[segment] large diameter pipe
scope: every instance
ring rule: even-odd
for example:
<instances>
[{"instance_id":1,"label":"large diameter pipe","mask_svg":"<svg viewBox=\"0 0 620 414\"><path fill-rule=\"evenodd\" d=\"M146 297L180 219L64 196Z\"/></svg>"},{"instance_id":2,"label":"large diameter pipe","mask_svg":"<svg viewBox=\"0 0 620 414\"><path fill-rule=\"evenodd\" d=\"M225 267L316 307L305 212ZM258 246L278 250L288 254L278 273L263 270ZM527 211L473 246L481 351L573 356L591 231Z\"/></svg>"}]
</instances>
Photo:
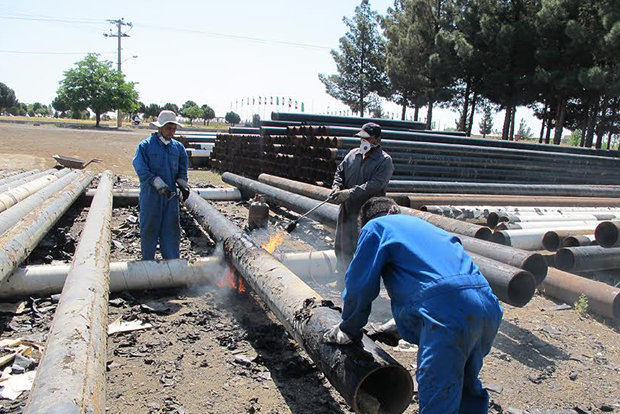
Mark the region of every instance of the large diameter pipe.
<instances>
[{"instance_id":1,"label":"large diameter pipe","mask_svg":"<svg viewBox=\"0 0 620 414\"><path fill-rule=\"evenodd\" d=\"M497 230L493 234L493 241L497 243L515 247L526 250L540 250L544 248L543 243L543 238L549 229L545 228L534 228L532 229ZM555 231L562 230L573 230L578 231L583 229L579 227L563 226L554 229ZM592 232L592 228L588 231Z\"/></svg>"},{"instance_id":2,"label":"large diameter pipe","mask_svg":"<svg viewBox=\"0 0 620 414\"><path fill-rule=\"evenodd\" d=\"M528 303L534 295L536 284L534 276L528 271L514 267L480 255L470 252L469 255L485 277L497 297L504 302L517 307L522 307Z\"/></svg>"},{"instance_id":3,"label":"large diameter pipe","mask_svg":"<svg viewBox=\"0 0 620 414\"><path fill-rule=\"evenodd\" d=\"M536 285L540 284L546 276L548 270L548 266L544 258L541 254L495 243L462 235L458 236L466 250L471 253L486 257L505 264L528 271L534 276Z\"/></svg>"},{"instance_id":4,"label":"large diameter pipe","mask_svg":"<svg viewBox=\"0 0 620 414\"><path fill-rule=\"evenodd\" d=\"M604 221L597 226L594 232L596 241L600 246L608 248L620 246L620 221Z\"/></svg>"},{"instance_id":5,"label":"large diameter pipe","mask_svg":"<svg viewBox=\"0 0 620 414\"><path fill-rule=\"evenodd\" d=\"M105 413L105 382L108 315L109 277L109 261L111 236L112 197L113 177L112 172L108 170L102 174L98 189L90 208L75 254L74 259L59 301L42 358L24 412L28 414L71 413Z\"/></svg>"},{"instance_id":6,"label":"large diameter pipe","mask_svg":"<svg viewBox=\"0 0 620 414\"><path fill-rule=\"evenodd\" d=\"M36 174L37 173L41 171L37 169L33 170L27 171L10 175L2 178L1 180L0 178L0 186L4 186L4 185L21 178Z\"/></svg>"},{"instance_id":7,"label":"large diameter pipe","mask_svg":"<svg viewBox=\"0 0 620 414\"><path fill-rule=\"evenodd\" d=\"M6 191L0 194L0 211L4 211L35 193L70 172L70 169L64 169L53 175L46 175Z\"/></svg>"},{"instance_id":8,"label":"large diameter pipe","mask_svg":"<svg viewBox=\"0 0 620 414\"><path fill-rule=\"evenodd\" d=\"M206 200L223 201L236 201L241 200L241 192L236 188L225 188L191 188L191 191L196 193ZM131 188L127 189L117 189L113 190L114 204L119 203L119 205L137 205L138 203L140 190L137 188ZM87 202L94 196L95 190L87 190L84 196L84 201Z\"/></svg>"},{"instance_id":9,"label":"large diameter pipe","mask_svg":"<svg viewBox=\"0 0 620 414\"><path fill-rule=\"evenodd\" d=\"M114 262L110 264L110 292L118 292L132 290L147 290L201 285L208 282L219 281L227 266L221 257L205 257L191 263L183 259L178 259L163 261L144 261ZM6 279L0 285L0 298L5 299L27 296L47 296L61 292L67 275L70 269L70 265L35 265L18 268Z\"/></svg>"},{"instance_id":10,"label":"large diameter pipe","mask_svg":"<svg viewBox=\"0 0 620 414\"><path fill-rule=\"evenodd\" d=\"M594 234L581 234L579 235L572 235L565 238L561 243L561 247L570 247L589 246L596 243Z\"/></svg>"},{"instance_id":11,"label":"large diameter pipe","mask_svg":"<svg viewBox=\"0 0 620 414\"><path fill-rule=\"evenodd\" d=\"M559 249L556 253L555 262L557 267L562 270L574 272L587 272L610 269L620 269L620 247L614 248L606 248L599 246L584 246L582 247L567 247Z\"/></svg>"},{"instance_id":12,"label":"large diameter pipe","mask_svg":"<svg viewBox=\"0 0 620 414\"><path fill-rule=\"evenodd\" d=\"M76 169L68 174L36 193L26 199L6 210L0 213L0 236L18 222L26 215L38 207L46 200L61 190L74 181L75 183L84 182L86 187L92 179L92 176L86 176Z\"/></svg>"},{"instance_id":13,"label":"large diameter pipe","mask_svg":"<svg viewBox=\"0 0 620 414\"><path fill-rule=\"evenodd\" d=\"M0 281L6 278L32 251L40 241L84 190L87 185L92 181L93 173L85 173L87 179L77 181L67 186L60 192L45 201L38 207L24 215L22 220L0 236Z\"/></svg>"},{"instance_id":14,"label":"large diameter pipe","mask_svg":"<svg viewBox=\"0 0 620 414\"><path fill-rule=\"evenodd\" d=\"M542 244L544 249L551 251L555 251L562 247L562 242L568 237L583 234L590 234L593 232L590 230L552 230L544 233L542 240Z\"/></svg>"},{"instance_id":15,"label":"large diameter pipe","mask_svg":"<svg viewBox=\"0 0 620 414\"><path fill-rule=\"evenodd\" d=\"M548 196L538 195L535 200L530 196L515 195L469 194L439 193L419 193L414 191L416 193L397 193L400 194L408 194L411 208L420 208L426 205L438 205L442 204L461 205L480 205L482 204L500 206L535 206L539 207L548 206L571 206L594 207L601 207L620 206L620 198L586 197L568 197Z\"/></svg>"},{"instance_id":16,"label":"large diameter pipe","mask_svg":"<svg viewBox=\"0 0 620 414\"><path fill-rule=\"evenodd\" d=\"M226 171L222 176L223 181L240 189L243 195L263 194L271 202L286 207L286 208L303 214L318 206L321 203L313 199L273 187ZM334 205L326 203L317 208L307 216L320 222L335 228L338 215L338 207Z\"/></svg>"},{"instance_id":17,"label":"large diameter pipe","mask_svg":"<svg viewBox=\"0 0 620 414\"><path fill-rule=\"evenodd\" d=\"M489 241L492 239L492 231L487 227L474 224L442 216L405 207L401 207L401 211L406 214L418 217L430 223L447 231L464 235Z\"/></svg>"},{"instance_id":18,"label":"large diameter pipe","mask_svg":"<svg viewBox=\"0 0 620 414\"><path fill-rule=\"evenodd\" d=\"M360 127L367 122L373 122L378 124L385 128L392 127L424 130L427 129L425 123L421 122L406 121L372 118L325 115L300 113L272 112L271 115L271 119L275 121L296 121L309 123L316 122L322 122L334 124L355 125Z\"/></svg>"},{"instance_id":19,"label":"large diameter pipe","mask_svg":"<svg viewBox=\"0 0 620 414\"><path fill-rule=\"evenodd\" d=\"M37 172L37 173L21 177L6 184L0 186L0 193L4 192L12 188L14 188L26 183L47 175L58 173L58 169L52 168L41 172Z\"/></svg>"},{"instance_id":20,"label":"large diameter pipe","mask_svg":"<svg viewBox=\"0 0 620 414\"><path fill-rule=\"evenodd\" d=\"M566 229L587 230L594 232L594 230L600 223L600 221L571 221L569 220L564 222L552 221L528 221L516 223L502 222L496 226L496 230L514 230L537 229L544 228L548 229L555 228L562 230Z\"/></svg>"},{"instance_id":21,"label":"large diameter pipe","mask_svg":"<svg viewBox=\"0 0 620 414\"><path fill-rule=\"evenodd\" d=\"M342 347L322 343L321 338L324 332L340 321L340 315L316 292L309 287L265 250L257 246L251 239L207 202L192 193L185 205L204 228L217 241L223 243L226 254L246 281L269 307L291 335L299 343L354 410L359 413L402 413L410 403L413 391L413 382L407 370L366 337L356 346ZM365 408L368 400L376 402L379 411L371 411Z\"/></svg>"},{"instance_id":22,"label":"large diameter pipe","mask_svg":"<svg viewBox=\"0 0 620 414\"><path fill-rule=\"evenodd\" d=\"M546 295L561 300L566 303L571 305L578 301L581 295L585 295L588 300L588 309L600 315L610 318L620 319L620 288L610 286L604 283L592 280L569 273L558 269L550 268L546 278L538 288Z\"/></svg>"}]
</instances>

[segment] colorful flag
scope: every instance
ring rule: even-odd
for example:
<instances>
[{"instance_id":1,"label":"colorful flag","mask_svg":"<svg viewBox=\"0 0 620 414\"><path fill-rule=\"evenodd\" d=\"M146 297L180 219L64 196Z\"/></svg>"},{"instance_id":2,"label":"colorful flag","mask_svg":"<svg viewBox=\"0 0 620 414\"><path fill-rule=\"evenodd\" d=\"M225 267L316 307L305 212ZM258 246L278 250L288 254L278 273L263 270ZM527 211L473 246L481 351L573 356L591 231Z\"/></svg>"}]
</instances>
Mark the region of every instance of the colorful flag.
<instances>
[{"instance_id":1,"label":"colorful flag","mask_svg":"<svg viewBox=\"0 0 620 414\"><path fill-rule=\"evenodd\" d=\"M262 103L262 98L260 95L258 98L258 105L261 105Z\"/></svg>"},{"instance_id":2,"label":"colorful flag","mask_svg":"<svg viewBox=\"0 0 620 414\"><path fill-rule=\"evenodd\" d=\"M298 108L298 103L299 102L295 101L295 110L299 109Z\"/></svg>"},{"instance_id":3,"label":"colorful flag","mask_svg":"<svg viewBox=\"0 0 620 414\"><path fill-rule=\"evenodd\" d=\"M292 106L292 98L289 98L288 105L290 109Z\"/></svg>"},{"instance_id":4,"label":"colorful flag","mask_svg":"<svg viewBox=\"0 0 620 414\"><path fill-rule=\"evenodd\" d=\"M252 105L256 104L255 103L255 99L253 96L252 101Z\"/></svg>"},{"instance_id":5,"label":"colorful flag","mask_svg":"<svg viewBox=\"0 0 620 414\"><path fill-rule=\"evenodd\" d=\"M280 105L279 101L280 103L279 97L276 97L276 105L279 106Z\"/></svg>"},{"instance_id":6,"label":"colorful flag","mask_svg":"<svg viewBox=\"0 0 620 414\"><path fill-rule=\"evenodd\" d=\"M303 101L302 103L301 101L301 112L304 112L304 106L305 106Z\"/></svg>"},{"instance_id":7,"label":"colorful flag","mask_svg":"<svg viewBox=\"0 0 620 414\"><path fill-rule=\"evenodd\" d=\"M270 96L270 105L273 105L273 96Z\"/></svg>"}]
</instances>

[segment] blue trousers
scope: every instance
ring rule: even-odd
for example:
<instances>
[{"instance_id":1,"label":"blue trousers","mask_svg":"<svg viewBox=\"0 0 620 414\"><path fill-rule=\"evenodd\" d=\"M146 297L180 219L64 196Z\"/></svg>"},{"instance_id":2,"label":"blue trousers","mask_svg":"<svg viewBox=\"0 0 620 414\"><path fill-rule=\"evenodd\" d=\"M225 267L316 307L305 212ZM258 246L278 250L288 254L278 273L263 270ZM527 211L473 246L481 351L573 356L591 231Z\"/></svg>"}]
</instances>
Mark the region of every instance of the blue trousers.
<instances>
[{"instance_id":1,"label":"blue trousers","mask_svg":"<svg viewBox=\"0 0 620 414\"><path fill-rule=\"evenodd\" d=\"M175 197L170 200L149 189L148 192L140 193L140 228L142 260L154 260L157 244L159 241L161 254L164 259L179 259L180 236L179 203L178 197Z\"/></svg>"},{"instance_id":2,"label":"blue trousers","mask_svg":"<svg viewBox=\"0 0 620 414\"><path fill-rule=\"evenodd\" d=\"M416 314L405 318L405 329L399 328L404 339L419 345L416 377L418 384L419 414L488 414L489 396L478 377L483 364L483 359L490 351L501 322L502 310L489 288L476 288L459 290L433 297L424 303Z\"/></svg>"}]
</instances>

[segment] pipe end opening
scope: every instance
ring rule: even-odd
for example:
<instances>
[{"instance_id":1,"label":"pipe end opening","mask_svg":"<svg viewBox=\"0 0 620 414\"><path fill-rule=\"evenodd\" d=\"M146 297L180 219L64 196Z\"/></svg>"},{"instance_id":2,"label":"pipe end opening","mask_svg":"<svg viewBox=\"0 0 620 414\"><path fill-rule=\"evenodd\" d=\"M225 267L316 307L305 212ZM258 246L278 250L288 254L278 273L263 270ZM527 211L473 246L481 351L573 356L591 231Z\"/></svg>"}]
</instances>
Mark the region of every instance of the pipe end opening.
<instances>
[{"instance_id":1,"label":"pipe end opening","mask_svg":"<svg viewBox=\"0 0 620 414\"><path fill-rule=\"evenodd\" d=\"M618 239L618 227L612 222L602 222L595 228L595 238L598 243L603 247L613 247L617 243Z\"/></svg>"},{"instance_id":2,"label":"pipe end opening","mask_svg":"<svg viewBox=\"0 0 620 414\"><path fill-rule=\"evenodd\" d=\"M355 393L353 410L357 413L365 414L366 413L399 414L404 412L410 404L412 400L414 390L414 386L412 378L409 372L401 366L387 366L378 369L369 374L361 383Z\"/></svg>"},{"instance_id":3,"label":"pipe end opening","mask_svg":"<svg viewBox=\"0 0 620 414\"><path fill-rule=\"evenodd\" d=\"M566 271L570 271L574 267L575 263L575 259L572 251L568 248L561 248L556 252L555 259L556 267L562 270Z\"/></svg>"},{"instance_id":4,"label":"pipe end opening","mask_svg":"<svg viewBox=\"0 0 620 414\"><path fill-rule=\"evenodd\" d=\"M546 277L548 270L548 265L545 259L542 255L538 253L534 253L526 258L523 264L523 269L529 271L534 276L536 285L539 285Z\"/></svg>"},{"instance_id":5,"label":"pipe end opening","mask_svg":"<svg viewBox=\"0 0 620 414\"><path fill-rule=\"evenodd\" d=\"M522 307L528 303L534 295L536 284L534 276L529 271L523 271L516 274L509 282L508 289L510 304L517 307Z\"/></svg>"}]
</instances>

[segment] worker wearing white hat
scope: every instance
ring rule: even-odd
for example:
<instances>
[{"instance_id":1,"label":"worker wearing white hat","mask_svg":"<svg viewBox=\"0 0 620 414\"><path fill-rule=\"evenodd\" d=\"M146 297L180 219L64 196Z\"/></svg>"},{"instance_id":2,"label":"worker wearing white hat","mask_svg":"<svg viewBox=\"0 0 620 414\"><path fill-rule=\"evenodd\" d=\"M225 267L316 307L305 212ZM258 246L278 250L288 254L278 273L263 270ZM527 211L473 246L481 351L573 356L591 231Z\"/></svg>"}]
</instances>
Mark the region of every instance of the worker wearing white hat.
<instances>
[{"instance_id":1,"label":"worker wearing white hat","mask_svg":"<svg viewBox=\"0 0 620 414\"><path fill-rule=\"evenodd\" d=\"M188 158L184 146L173 138L178 126L182 126L178 121L175 113L168 110L160 111L157 121L151 123L159 129L139 144L133 159L133 165L140 180L140 195L139 200L140 218L141 251L143 260L154 260L157 244L159 242L161 254L164 259L179 259L180 234L179 211L179 201L177 197L177 185L179 188L182 202L189 196L189 187L187 181Z\"/></svg>"}]
</instances>

